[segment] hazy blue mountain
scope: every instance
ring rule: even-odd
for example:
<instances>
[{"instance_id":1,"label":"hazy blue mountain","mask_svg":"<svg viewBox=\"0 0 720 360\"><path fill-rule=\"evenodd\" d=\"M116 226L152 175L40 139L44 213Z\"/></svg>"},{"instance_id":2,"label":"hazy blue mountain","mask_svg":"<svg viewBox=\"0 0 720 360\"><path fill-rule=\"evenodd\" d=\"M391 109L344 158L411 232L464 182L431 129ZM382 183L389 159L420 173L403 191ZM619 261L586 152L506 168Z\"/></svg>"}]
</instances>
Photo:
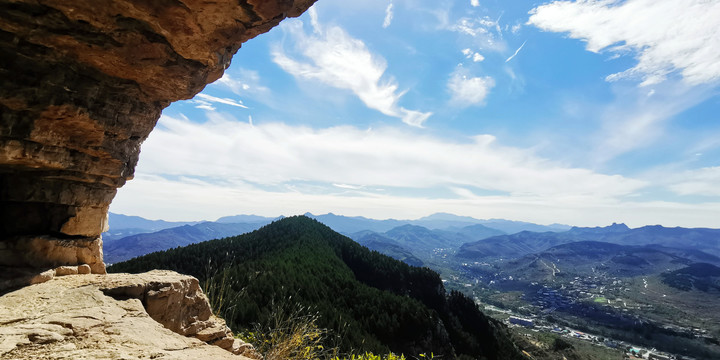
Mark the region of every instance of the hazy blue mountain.
<instances>
[{"instance_id":1,"label":"hazy blue mountain","mask_svg":"<svg viewBox=\"0 0 720 360\"><path fill-rule=\"evenodd\" d=\"M438 229L461 228L476 224L480 224L481 220L475 219L471 217L461 216L445 213L437 213L415 220L408 221L409 224L420 226L430 229Z\"/></svg>"},{"instance_id":2,"label":"hazy blue mountain","mask_svg":"<svg viewBox=\"0 0 720 360\"><path fill-rule=\"evenodd\" d=\"M262 222L267 224L275 220L283 218L282 216L276 218L259 216L255 215L235 215L231 216L225 216L220 218L215 222L220 223L249 223Z\"/></svg>"},{"instance_id":3,"label":"hazy blue mountain","mask_svg":"<svg viewBox=\"0 0 720 360\"><path fill-rule=\"evenodd\" d=\"M612 225L605 227L572 227L568 232L572 234L581 236L590 237L604 237L610 235L615 235L627 233L632 230L628 226L623 223L613 223Z\"/></svg>"},{"instance_id":4,"label":"hazy blue mountain","mask_svg":"<svg viewBox=\"0 0 720 360\"><path fill-rule=\"evenodd\" d=\"M198 224L200 222L173 222L162 220L151 220L136 216L132 216L117 214L110 212L109 215L109 226L111 230L116 229L140 229L150 231L158 231L163 229L181 226Z\"/></svg>"},{"instance_id":5,"label":"hazy blue mountain","mask_svg":"<svg viewBox=\"0 0 720 360\"><path fill-rule=\"evenodd\" d=\"M352 234L356 237L351 236L352 239L371 250L377 251L383 254L404 262L409 265L422 267L424 263L421 259L417 257L409 250L400 245L392 239L378 233L363 231L363 232Z\"/></svg>"},{"instance_id":6,"label":"hazy blue mountain","mask_svg":"<svg viewBox=\"0 0 720 360\"><path fill-rule=\"evenodd\" d=\"M659 274L669 269L674 270L683 268L695 261L653 247L645 246L628 246L595 241L582 241L559 245L534 254L527 255L500 265L500 269L506 273L527 281L546 281L556 277L571 279L576 276L591 276L599 271L613 276L628 277L643 275Z\"/></svg>"},{"instance_id":7,"label":"hazy blue mountain","mask_svg":"<svg viewBox=\"0 0 720 360\"><path fill-rule=\"evenodd\" d=\"M481 220L480 223L488 227L503 231L508 234L518 233L523 231L542 232L563 232L572 228L570 226L561 224L541 225L527 222L498 219L491 219L487 220Z\"/></svg>"},{"instance_id":8,"label":"hazy blue mountain","mask_svg":"<svg viewBox=\"0 0 720 360\"><path fill-rule=\"evenodd\" d=\"M103 241L106 243L119 239L133 235L152 232L156 230L151 230L139 228L118 228L120 229L111 228L110 230L102 234Z\"/></svg>"},{"instance_id":9,"label":"hazy blue mountain","mask_svg":"<svg viewBox=\"0 0 720 360\"><path fill-rule=\"evenodd\" d=\"M619 243L629 245L643 245L652 243L675 248L699 250L716 256L720 256L720 229L694 228L683 228L679 227L669 228L657 225L632 229L624 234L619 235L617 240L612 241Z\"/></svg>"},{"instance_id":10,"label":"hazy blue mountain","mask_svg":"<svg viewBox=\"0 0 720 360\"><path fill-rule=\"evenodd\" d=\"M393 228L407 223L407 221L396 220L392 219L386 220L376 220L358 216L359 217L349 217L330 213L322 215L315 215L310 213L306 213L305 216L316 220L331 228L337 232L344 234L352 234L360 231L367 230L380 233L387 231Z\"/></svg>"},{"instance_id":11,"label":"hazy blue mountain","mask_svg":"<svg viewBox=\"0 0 720 360\"><path fill-rule=\"evenodd\" d=\"M315 219L341 233L348 235L364 230L368 230L380 233L386 232L396 227L409 224L420 226L433 230L455 230L475 225L481 225L501 232L510 234L522 231L569 231L570 226L557 224L549 225L540 225L531 223L498 219L484 220L444 213L438 213L415 220L398 220L394 219L378 220L362 217L349 217L330 213L322 215L314 215L306 212L305 216Z\"/></svg>"},{"instance_id":12,"label":"hazy blue mountain","mask_svg":"<svg viewBox=\"0 0 720 360\"><path fill-rule=\"evenodd\" d=\"M660 245L651 244L644 246L651 248L667 253L675 255L679 257L685 258L698 263L707 263L714 264L720 266L720 257L698 250L692 249L685 249L673 248Z\"/></svg>"},{"instance_id":13,"label":"hazy blue mountain","mask_svg":"<svg viewBox=\"0 0 720 360\"><path fill-rule=\"evenodd\" d=\"M523 231L545 232L548 231L568 231L571 227L567 225L556 224L548 225L541 225L527 222L498 219L478 219L446 213L436 213L416 220L409 221L409 223L425 227L431 229L440 229L461 228L479 224L489 228L501 231L502 233L511 234ZM493 234L497 236L502 234Z\"/></svg>"},{"instance_id":14,"label":"hazy blue mountain","mask_svg":"<svg viewBox=\"0 0 720 360\"><path fill-rule=\"evenodd\" d=\"M660 226L649 226L632 229L623 224L614 224L607 227L583 228L576 227L564 232L523 232L515 234L493 237L463 245L458 251L457 256L465 259L516 258L548 249L554 246L581 241L597 241L622 245L657 245L687 251L694 250L704 252L703 256L712 255L716 257L720 255L720 230L710 229L668 228ZM685 256L693 257L688 252ZM706 259L705 262L713 260Z\"/></svg>"},{"instance_id":15,"label":"hazy blue mountain","mask_svg":"<svg viewBox=\"0 0 720 360\"><path fill-rule=\"evenodd\" d=\"M367 230L350 234L349 237L361 244L397 259L410 263L406 259L414 262L410 265L420 266L415 259L423 258L427 259L435 249L441 248L450 249L456 249L465 243L503 233L500 231L477 224L461 228L450 228L449 230L429 229L418 225L406 224L394 228L382 234Z\"/></svg>"},{"instance_id":16,"label":"hazy blue mountain","mask_svg":"<svg viewBox=\"0 0 720 360\"><path fill-rule=\"evenodd\" d=\"M453 231L465 236L472 241L477 241L491 237L505 235L503 231L488 227L484 225L480 224L475 224L464 227L458 229L452 228L447 229L447 231Z\"/></svg>"},{"instance_id":17,"label":"hazy blue mountain","mask_svg":"<svg viewBox=\"0 0 720 360\"><path fill-rule=\"evenodd\" d=\"M165 229L175 227L186 225L192 225L200 223L198 222L173 222L162 220L151 220L136 216L123 215L110 212L109 215L109 230L103 234L103 241L108 242L125 237L137 234L154 232Z\"/></svg>"},{"instance_id":18,"label":"hazy blue mountain","mask_svg":"<svg viewBox=\"0 0 720 360\"><path fill-rule=\"evenodd\" d=\"M407 224L392 229L384 233L385 236L393 240L402 247L409 249L418 254L424 253L428 253L438 248L456 248L471 240L471 239L464 235L456 232L437 230L431 230L421 226Z\"/></svg>"},{"instance_id":19,"label":"hazy blue mountain","mask_svg":"<svg viewBox=\"0 0 720 360\"><path fill-rule=\"evenodd\" d=\"M104 247L105 262L112 264L157 251L183 246L203 241L237 235L253 231L267 224L267 222L243 223L227 223L206 222L198 224L176 227L162 230L157 232L138 234L105 242Z\"/></svg>"},{"instance_id":20,"label":"hazy blue mountain","mask_svg":"<svg viewBox=\"0 0 720 360\"><path fill-rule=\"evenodd\" d=\"M666 284L684 291L697 290L705 292L711 292L720 293L720 267L705 263L696 263L680 269L662 274L662 281Z\"/></svg>"},{"instance_id":21,"label":"hazy blue mountain","mask_svg":"<svg viewBox=\"0 0 720 360\"><path fill-rule=\"evenodd\" d=\"M514 234L497 236L473 242L466 243L461 246L456 254L458 258L479 260L482 259L497 259L501 258L508 259L518 258L530 254L545 250L555 246L575 241L582 241L582 239L565 236L565 233L545 232L541 233L526 231Z\"/></svg>"}]
</instances>

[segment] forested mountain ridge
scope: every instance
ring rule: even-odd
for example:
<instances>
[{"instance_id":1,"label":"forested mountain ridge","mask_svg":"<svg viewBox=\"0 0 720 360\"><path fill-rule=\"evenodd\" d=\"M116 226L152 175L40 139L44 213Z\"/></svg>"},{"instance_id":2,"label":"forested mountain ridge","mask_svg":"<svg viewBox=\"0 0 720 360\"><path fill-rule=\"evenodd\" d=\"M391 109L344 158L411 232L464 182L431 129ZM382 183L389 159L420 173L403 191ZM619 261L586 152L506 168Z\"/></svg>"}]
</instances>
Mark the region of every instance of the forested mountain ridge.
<instances>
[{"instance_id":1,"label":"forested mountain ridge","mask_svg":"<svg viewBox=\"0 0 720 360\"><path fill-rule=\"evenodd\" d=\"M195 244L185 247L150 254L110 267L110 272L139 272L157 268L174 270L195 276L202 281L209 277L227 276L234 281L230 298L236 298L234 312L224 314L227 320L237 327L247 327L254 322L263 322L270 314L272 302L292 297L292 301L317 310L321 315L322 326L346 333L340 347L344 350L385 352L389 351L408 354L432 353L449 358L462 357L496 359L522 358L510 339L504 326L481 313L472 300L457 292L446 293L438 274L426 268L413 267L366 248L314 220L301 216L277 221L249 234ZM207 273L209 263L219 271Z\"/></svg>"}]
</instances>

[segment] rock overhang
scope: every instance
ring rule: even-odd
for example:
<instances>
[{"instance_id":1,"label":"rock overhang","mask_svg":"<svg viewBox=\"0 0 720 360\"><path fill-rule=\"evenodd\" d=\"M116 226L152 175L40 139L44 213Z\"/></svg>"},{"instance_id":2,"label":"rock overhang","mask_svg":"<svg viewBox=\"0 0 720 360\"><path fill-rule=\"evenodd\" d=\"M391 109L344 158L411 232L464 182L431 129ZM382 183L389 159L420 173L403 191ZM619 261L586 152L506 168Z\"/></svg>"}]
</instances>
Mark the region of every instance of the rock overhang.
<instances>
[{"instance_id":1,"label":"rock overhang","mask_svg":"<svg viewBox=\"0 0 720 360\"><path fill-rule=\"evenodd\" d=\"M173 101L191 98L207 84L220 78L242 43L269 30L286 17L299 16L316 0L248 0L226 1L180 0L112 0L99 2L95 0L0 0L0 102L0 266L48 268L65 265L89 264L94 273L104 273L101 233L107 229L107 211L117 189L133 177L141 145L155 125L163 109Z\"/></svg>"}]
</instances>

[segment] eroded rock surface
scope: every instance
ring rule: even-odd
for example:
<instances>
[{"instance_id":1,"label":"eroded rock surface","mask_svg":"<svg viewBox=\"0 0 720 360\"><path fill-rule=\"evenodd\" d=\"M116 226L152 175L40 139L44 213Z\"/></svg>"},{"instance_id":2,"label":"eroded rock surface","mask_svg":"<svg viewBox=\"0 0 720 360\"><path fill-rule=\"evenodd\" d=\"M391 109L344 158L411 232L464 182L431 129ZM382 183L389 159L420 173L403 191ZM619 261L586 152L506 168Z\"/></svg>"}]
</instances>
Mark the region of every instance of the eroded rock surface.
<instances>
[{"instance_id":1,"label":"eroded rock surface","mask_svg":"<svg viewBox=\"0 0 720 360\"><path fill-rule=\"evenodd\" d=\"M162 109L173 101L191 98L207 84L219 78L242 43L270 29L287 16L298 16L316 0L248 0L226 1L186 0L0 0L0 161L0 266L55 267L65 265L89 264L94 273L105 273L100 235L107 227L107 209L118 188L132 178L141 145L155 125Z\"/></svg>"},{"instance_id":2,"label":"eroded rock surface","mask_svg":"<svg viewBox=\"0 0 720 360\"><path fill-rule=\"evenodd\" d=\"M247 359L246 355L257 358L250 346L234 338L223 321L213 316L206 297L199 288L197 279L169 271L154 271L142 274L72 275L57 277L44 283L28 286L0 297L0 359L150 359Z\"/></svg>"}]
</instances>

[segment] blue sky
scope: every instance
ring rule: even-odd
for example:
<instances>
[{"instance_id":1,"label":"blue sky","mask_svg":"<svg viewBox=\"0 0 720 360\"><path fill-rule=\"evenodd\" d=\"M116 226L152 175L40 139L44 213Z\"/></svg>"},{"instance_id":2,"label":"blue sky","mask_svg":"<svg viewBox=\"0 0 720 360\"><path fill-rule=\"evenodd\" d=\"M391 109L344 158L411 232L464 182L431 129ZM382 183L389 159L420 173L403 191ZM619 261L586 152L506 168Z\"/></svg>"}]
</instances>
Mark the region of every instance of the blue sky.
<instances>
[{"instance_id":1,"label":"blue sky","mask_svg":"<svg viewBox=\"0 0 720 360\"><path fill-rule=\"evenodd\" d=\"M319 0L309 11L244 44L221 79L209 85L193 99L177 102L168 107L143 147L135 179L120 189L110 211L170 220L211 220L230 214L288 215L309 212L385 218L415 218L442 211L481 218L498 218L589 226L625 222L632 226L659 224L670 226L720 227L720 19L720 2L693 0L560 1L550 2L504 1L430 1L372 0L350 3L339 0Z\"/></svg>"}]
</instances>

